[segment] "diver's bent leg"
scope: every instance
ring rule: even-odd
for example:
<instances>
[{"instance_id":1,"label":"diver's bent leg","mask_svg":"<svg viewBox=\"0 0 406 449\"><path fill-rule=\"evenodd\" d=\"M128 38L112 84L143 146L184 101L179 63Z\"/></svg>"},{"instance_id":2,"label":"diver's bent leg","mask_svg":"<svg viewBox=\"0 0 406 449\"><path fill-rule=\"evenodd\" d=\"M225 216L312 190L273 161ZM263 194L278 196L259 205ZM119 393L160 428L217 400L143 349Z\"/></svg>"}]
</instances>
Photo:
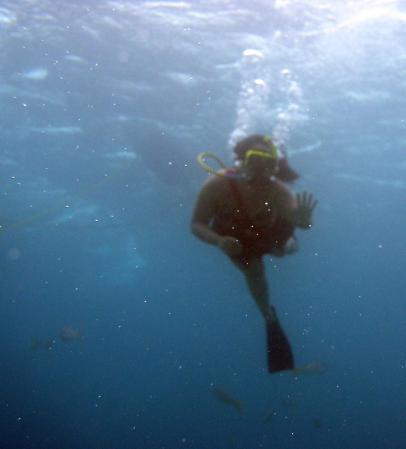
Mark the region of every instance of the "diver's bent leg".
<instances>
[{"instance_id":1,"label":"diver's bent leg","mask_svg":"<svg viewBox=\"0 0 406 449\"><path fill-rule=\"evenodd\" d=\"M266 320L274 321L276 318L274 308L270 306L269 299L269 289L265 274L265 267L261 258L254 258L250 260L249 264L239 266L244 275L251 294L264 318Z\"/></svg>"},{"instance_id":2,"label":"diver's bent leg","mask_svg":"<svg viewBox=\"0 0 406 449\"><path fill-rule=\"evenodd\" d=\"M267 359L269 372L271 373L294 368L294 359L290 344L277 318L274 308L270 305L269 300L268 286L265 275L265 267L261 258L250 258L247 263L236 261L235 262L245 276L250 292L262 314L265 320L267 340Z\"/></svg>"}]
</instances>

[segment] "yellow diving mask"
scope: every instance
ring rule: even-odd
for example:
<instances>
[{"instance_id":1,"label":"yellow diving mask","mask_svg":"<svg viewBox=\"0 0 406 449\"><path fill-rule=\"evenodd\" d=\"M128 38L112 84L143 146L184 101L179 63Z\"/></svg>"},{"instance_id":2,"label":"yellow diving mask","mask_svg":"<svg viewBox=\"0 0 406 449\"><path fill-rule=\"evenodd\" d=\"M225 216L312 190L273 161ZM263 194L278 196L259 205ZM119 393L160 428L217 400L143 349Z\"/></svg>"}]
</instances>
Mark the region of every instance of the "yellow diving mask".
<instances>
[{"instance_id":1,"label":"yellow diving mask","mask_svg":"<svg viewBox=\"0 0 406 449\"><path fill-rule=\"evenodd\" d=\"M252 148L247 151L244 158L244 165L247 165L252 158L260 158L265 162L272 162L273 164L277 164L279 158L278 157L278 151L275 145L272 145L270 151L265 151L260 149Z\"/></svg>"}]
</instances>

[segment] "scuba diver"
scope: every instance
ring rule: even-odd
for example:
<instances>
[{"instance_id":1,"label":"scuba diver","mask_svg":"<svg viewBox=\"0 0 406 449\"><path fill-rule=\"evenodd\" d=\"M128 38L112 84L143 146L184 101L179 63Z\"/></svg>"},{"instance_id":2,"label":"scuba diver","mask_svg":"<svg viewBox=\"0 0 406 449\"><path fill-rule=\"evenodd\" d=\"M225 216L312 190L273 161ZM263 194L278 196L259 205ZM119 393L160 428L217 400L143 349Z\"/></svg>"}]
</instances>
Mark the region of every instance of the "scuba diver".
<instances>
[{"instance_id":1,"label":"scuba diver","mask_svg":"<svg viewBox=\"0 0 406 449\"><path fill-rule=\"evenodd\" d=\"M236 168L226 168L216 156L210 153L201 153L198 157L199 164L208 172L214 174L204 184L198 196L191 222L191 229L194 235L204 242L218 247L242 272L246 280L249 290L265 321L267 337L267 350L268 368L271 373L284 370L294 369L294 359L290 344L280 324L275 310L270 301L263 256L267 254L280 257L297 251L298 247L294 234L295 228L308 229L312 227L312 214L317 202L311 193L305 192L293 195L283 182L291 182L298 178L298 174L289 166L286 155L279 150L269 136L254 134L239 141L234 148ZM205 161L209 158L214 159L222 168L217 171L211 168Z\"/></svg>"}]
</instances>

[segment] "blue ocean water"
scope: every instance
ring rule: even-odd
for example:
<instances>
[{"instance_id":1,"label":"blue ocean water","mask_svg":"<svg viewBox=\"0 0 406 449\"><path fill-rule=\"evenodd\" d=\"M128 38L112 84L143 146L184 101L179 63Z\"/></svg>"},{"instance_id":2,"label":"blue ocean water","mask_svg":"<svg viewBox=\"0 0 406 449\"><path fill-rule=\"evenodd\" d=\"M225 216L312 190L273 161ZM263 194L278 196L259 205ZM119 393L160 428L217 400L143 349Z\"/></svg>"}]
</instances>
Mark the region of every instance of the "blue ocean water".
<instances>
[{"instance_id":1,"label":"blue ocean water","mask_svg":"<svg viewBox=\"0 0 406 449\"><path fill-rule=\"evenodd\" d=\"M3 342L0 360L0 449L163 449L350 448L403 449L406 443L405 254L406 181L405 134L406 9L403 0L330 0L90 1L15 0L0 3L0 98L1 102L0 193L0 330ZM197 153L211 150L232 166L232 144L242 136L259 132L273 135L301 176L291 189L296 192L311 190L319 201L311 231L297 231L301 250L293 256L266 260L271 297L290 340L299 367L313 362L327 368L326 372L269 374L266 367L264 326L240 274L216 248L203 244L190 234L190 218L196 196L207 175L196 163ZM242 413L213 394L216 387L241 405Z\"/></svg>"}]
</instances>

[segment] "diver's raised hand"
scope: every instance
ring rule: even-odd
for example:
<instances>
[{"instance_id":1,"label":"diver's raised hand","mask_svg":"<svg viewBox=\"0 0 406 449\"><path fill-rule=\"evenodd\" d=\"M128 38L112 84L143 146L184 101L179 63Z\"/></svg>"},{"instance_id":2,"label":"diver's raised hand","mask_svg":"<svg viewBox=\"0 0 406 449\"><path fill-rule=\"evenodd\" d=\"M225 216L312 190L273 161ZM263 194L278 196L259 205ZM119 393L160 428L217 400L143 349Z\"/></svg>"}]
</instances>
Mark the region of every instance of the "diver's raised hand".
<instances>
[{"instance_id":1,"label":"diver's raised hand","mask_svg":"<svg viewBox=\"0 0 406 449\"><path fill-rule=\"evenodd\" d=\"M218 247L225 253L230 257L235 257L241 254L243 247L239 240L233 237L229 236L222 236L219 241L218 243Z\"/></svg>"},{"instance_id":2,"label":"diver's raised hand","mask_svg":"<svg viewBox=\"0 0 406 449\"><path fill-rule=\"evenodd\" d=\"M301 228L310 228L312 225L312 215L313 211L319 202L314 198L312 192L303 191L305 192L296 194L297 207L296 212L296 225Z\"/></svg>"}]
</instances>

